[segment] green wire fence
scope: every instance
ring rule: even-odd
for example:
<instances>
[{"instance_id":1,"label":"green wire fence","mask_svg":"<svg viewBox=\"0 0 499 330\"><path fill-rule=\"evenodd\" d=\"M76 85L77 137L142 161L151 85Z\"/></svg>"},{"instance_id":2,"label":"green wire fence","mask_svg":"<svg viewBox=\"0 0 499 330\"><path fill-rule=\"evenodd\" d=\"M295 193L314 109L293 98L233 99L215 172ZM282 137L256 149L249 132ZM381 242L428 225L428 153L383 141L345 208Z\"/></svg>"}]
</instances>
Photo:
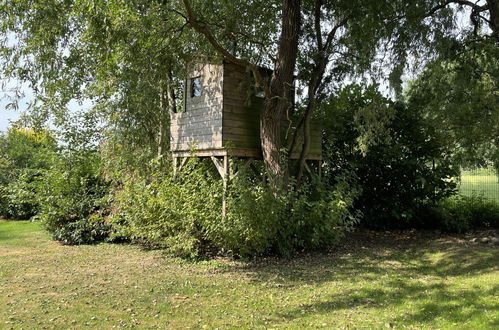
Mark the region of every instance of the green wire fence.
<instances>
[{"instance_id":1,"label":"green wire fence","mask_svg":"<svg viewBox=\"0 0 499 330\"><path fill-rule=\"evenodd\" d=\"M483 197L488 199L493 200L499 203L499 178L493 169L487 169L482 168L478 169L468 170L463 170L461 174L461 180L459 186L459 190L462 195L470 196L474 194L483 196Z\"/></svg>"}]
</instances>

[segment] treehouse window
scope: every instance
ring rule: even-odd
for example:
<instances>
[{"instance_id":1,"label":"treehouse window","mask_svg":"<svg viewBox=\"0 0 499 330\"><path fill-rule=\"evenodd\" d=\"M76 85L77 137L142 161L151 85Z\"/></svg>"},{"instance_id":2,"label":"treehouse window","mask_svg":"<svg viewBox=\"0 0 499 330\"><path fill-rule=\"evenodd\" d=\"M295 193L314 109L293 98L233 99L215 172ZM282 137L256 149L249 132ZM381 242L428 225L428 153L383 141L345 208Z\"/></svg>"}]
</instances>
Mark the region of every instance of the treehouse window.
<instances>
[{"instance_id":1,"label":"treehouse window","mask_svg":"<svg viewBox=\"0 0 499 330\"><path fill-rule=\"evenodd\" d=\"M191 97L198 97L202 95L202 88L201 81L201 77L193 77L195 78L191 78Z\"/></svg>"}]
</instances>

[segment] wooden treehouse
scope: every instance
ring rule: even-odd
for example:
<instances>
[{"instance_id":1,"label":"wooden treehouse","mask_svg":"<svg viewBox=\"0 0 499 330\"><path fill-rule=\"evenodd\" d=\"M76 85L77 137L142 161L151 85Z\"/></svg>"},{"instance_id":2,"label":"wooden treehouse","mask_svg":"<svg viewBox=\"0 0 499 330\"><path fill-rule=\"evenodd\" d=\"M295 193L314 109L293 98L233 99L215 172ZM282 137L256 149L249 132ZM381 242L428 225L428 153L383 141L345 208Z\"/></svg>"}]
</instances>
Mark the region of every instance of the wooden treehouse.
<instances>
[{"instance_id":1,"label":"wooden treehouse","mask_svg":"<svg viewBox=\"0 0 499 330\"><path fill-rule=\"evenodd\" d=\"M172 114L170 130L170 141L174 167L174 172L178 171L189 157L208 157L212 159L224 181L228 180L230 171L229 166L229 157L234 157L252 160L262 159L262 152L260 144L260 115L264 106L263 93L255 88L251 74L242 67L223 61L199 61L190 61L187 65L187 75L184 87L184 100L183 111ZM319 165L322 158L321 151L321 133L317 123L313 123L311 129L311 144L309 152L306 158L310 161L316 161ZM298 137L297 149L292 153L291 158L298 158L303 138ZM283 128L287 129L289 122L283 117ZM271 71L265 70L267 77L270 77Z\"/></svg>"}]
</instances>

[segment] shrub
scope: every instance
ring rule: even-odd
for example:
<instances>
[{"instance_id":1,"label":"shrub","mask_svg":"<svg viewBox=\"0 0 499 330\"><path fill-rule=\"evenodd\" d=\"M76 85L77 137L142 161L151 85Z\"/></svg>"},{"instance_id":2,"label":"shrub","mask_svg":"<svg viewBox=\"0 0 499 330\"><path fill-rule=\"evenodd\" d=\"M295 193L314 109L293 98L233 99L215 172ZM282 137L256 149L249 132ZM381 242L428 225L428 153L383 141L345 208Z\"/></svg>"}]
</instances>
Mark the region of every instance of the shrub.
<instances>
[{"instance_id":1,"label":"shrub","mask_svg":"<svg viewBox=\"0 0 499 330\"><path fill-rule=\"evenodd\" d=\"M337 242L344 232L356 222L356 218L349 209L357 192L343 180L328 191L322 182L316 181L303 184L299 189L276 193L267 183L247 173L241 172L231 184L228 200L228 214L221 222L214 224L208 224L212 239L215 244L244 256L253 256L271 252L281 255L287 256L297 251L322 247Z\"/></svg>"},{"instance_id":2,"label":"shrub","mask_svg":"<svg viewBox=\"0 0 499 330\"><path fill-rule=\"evenodd\" d=\"M236 256L250 257L267 253L276 253L282 255L288 255L298 250L320 247L337 241L343 231L351 227L356 218L348 211L354 194L345 181L339 184L330 193L321 185L316 183L303 185L299 191L277 192L269 187L265 182L253 174L242 171L230 182L227 194L227 212L224 218L221 213L222 202L224 193L221 181L211 164L192 159L176 180L169 176L158 176L145 179L128 178L116 198L118 207L113 218L113 223L120 233L129 237L136 241L143 241L166 249L170 253L186 257L197 257L206 249Z\"/></svg>"},{"instance_id":3,"label":"shrub","mask_svg":"<svg viewBox=\"0 0 499 330\"><path fill-rule=\"evenodd\" d=\"M499 228L499 204L494 201L488 200L482 196L476 195L471 196L454 196L446 199L434 205L421 209L418 216L420 225L429 228L437 228L445 231L463 233L473 228L488 227Z\"/></svg>"},{"instance_id":4,"label":"shrub","mask_svg":"<svg viewBox=\"0 0 499 330\"><path fill-rule=\"evenodd\" d=\"M51 232L54 239L66 244L92 244L101 242L105 240L110 236L111 230L110 226L103 217L97 214L94 214L87 217L58 226L59 227L53 226Z\"/></svg>"},{"instance_id":5,"label":"shrub","mask_svg":"<svg viewBox=\"0 0 499 330\"><path fill-rule=\"evenodd\" d=\"M198 160L191 160L185 167L181 174L175 179L169 175L158 174L145 178L135 175L131 175L125 178L121 189L116 192L116 208L112 217L112 222L118 233L133 240L166 249L169 253L184 257L195 257L199 255L202 246L208 239L203 231L202 223L216 223L221 220L222 186L215 173L210 173L208 165Z\"/></svg>"},{"instance_id":6,"label":"shrub","mask_svg":"<svg viewBox=\"0 0 499 330\"><path fill-rule=\"evenodd\" d=\"M443 136L414 108L408 108L405 104L393 102L385 98L372 86L368 88L353 85L345 88L337 95L330 98L323 106L323 126L325 133L323 141L325 170L326 178L333 184L346 172L354 173L358 179L357 184L362 191L354 203L354 208L361 211L363 215L361 225L381 229L405 228L416 226L416 213L424 205L444 199L455 193L456 185L450 178L458 176L459 168L453 165L450 150Z\"/></svg>"},{"instance_id":7,"label":"shrub","mask_svg":"<svg viewBox=\"0 0 499 330\"><path fill-rule=\"evenodd\" d=\"M12 219L29 219L38 212L39 206L36 194L38 184L45 171L50 168L56 154L57 145L51 132L45 129L36 129L16 127L12 127L5 133L0 135L0 215Z\"/></svg>"},{"instance_id":8,"label":"shrub","mask_svg":"<svg viewBox=\"0 0 499 330\"><path fill-rule=\"evenodd\" d=\"M471 227L486 227L499 228L499 202L490 200L480 196L473 196L469 198L471 218Z\"/></svg>"},{"instance_id":9,"label":"shrub","mask_svg":"<svg viewBox=\"0 0 499 330\"><path fill-rule=\"evenodd\" d=\"M38 191L40 210L37 218L41 220L54 239L60 240L67 244L76 244L95 243L104 239L108 236L110 230L104 219L108 212L108 202L109 184L102 179L99 173L99 166L100 160L98 154L94 152L62 154L52 168L46 172Z\"/></svg>"},{"instance_id":10,"label":"shrub","mask_svg":"<svg viewBox=\"0 0 499 330\"><path fill-rule=\"evenodd\" d=\"M37 186L43 171L37 170L24 169L17 172L19 172L6 186L2 187L0 191L1 208L2 215L10 219L17 220L25 220L29 219L37 214L39 206L36 194Z\"/></svg>"}]
</instances>

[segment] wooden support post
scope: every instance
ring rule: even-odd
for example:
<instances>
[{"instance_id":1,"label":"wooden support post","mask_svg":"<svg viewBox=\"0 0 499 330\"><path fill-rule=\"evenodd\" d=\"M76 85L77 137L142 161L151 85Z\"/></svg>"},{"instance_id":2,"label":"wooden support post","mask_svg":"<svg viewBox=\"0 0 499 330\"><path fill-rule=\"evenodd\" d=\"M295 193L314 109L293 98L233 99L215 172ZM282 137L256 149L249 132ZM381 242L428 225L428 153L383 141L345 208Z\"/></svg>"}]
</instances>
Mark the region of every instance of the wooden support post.
<instances>
[{"instance_id":1,"label":"wooden support post","mask_svg":"<svg viewBox=\"0 0 499 330\"><path fill-rule=\"evenodd\" d=\"M308 173L312 174L311 170L307 163L306 164L306 160L305 159L304 166L305 168Z\"/></svg>"},{"instance_id":2,"label":"wooden support post","mask_svg":"<svg viewBox=\"0 0 499 330\"><path fill-rule=\"evenodd\" d=\"M222 161L215 157L216 156L211 156L211 158L220 175L223 180L225 176L225 174L224 166L222 162Z\"/></svg>"},{"instance_id":3,"label":"wooden support post","mask_svg":"<svg viewBox=\"0 0 499 330\"><path fill-rule=\"evenodd\" d=\"M223 157L223 161L214 156L210 156L221 177L223 181L223 189L222 212L222 217L224 217L225 219L226 213L226 202L227 194L228 182L230 178L230 169L229 156L225 155Z\"/></svg>"},{"instance_id":4,"label":"wooden support post","mask_svg":"<svg viewBox=\"0 0 499 330\"><path fill-rule=\"evenodd\" d=\"M224 173L225 183L226 185L229 179L230 173L229 157L228 156L224 156L223 165Z\"/></svg>"},{"instance_id":5,"label":"wooden support post","mask_svg":"<svg viewBox=\"0 0 499 330\"><path fill-rule=\"evenodd\" d=\"M173 176L176 177L177 175L186 163L188 159L188 157L178 157L174 156L173 159ZM179 158L181 158L182 159L179 165Z\"/></svg>"},{"instance_id":6,"label":"wooden support post","mask_svg":"<svg viewBox=\"0 0 499 330\"><path fill-rule=\"evenodd\" d=\"M173 177L175 178L177 174L177 167L178 157L173 156Z\"/></svg>"},{"instance_id":7,"label":"wooden support post","mask_svg":"<svg viewBox=\"0 0 499 330\"><path fill-rule=\"evenodd\" d=\"M188 157L184 157L181 162L179 167L178 170L179 171L181 170L188 160Z\"/></svg>"},{"instance_id":8,"label":"wooden support post","mask_svg":"<svg viewBox=\"0 0 499 330\"><path fill-rule=\"evenodd\" d=\"M223 161L223 187L224 191L223 191L222 212L222 217L225 218L226 214L227 203L226 198L227 200L227 194L228 182L230 178L230 170L229 157L225 154Z\"/></svg>"}]
</instances>

